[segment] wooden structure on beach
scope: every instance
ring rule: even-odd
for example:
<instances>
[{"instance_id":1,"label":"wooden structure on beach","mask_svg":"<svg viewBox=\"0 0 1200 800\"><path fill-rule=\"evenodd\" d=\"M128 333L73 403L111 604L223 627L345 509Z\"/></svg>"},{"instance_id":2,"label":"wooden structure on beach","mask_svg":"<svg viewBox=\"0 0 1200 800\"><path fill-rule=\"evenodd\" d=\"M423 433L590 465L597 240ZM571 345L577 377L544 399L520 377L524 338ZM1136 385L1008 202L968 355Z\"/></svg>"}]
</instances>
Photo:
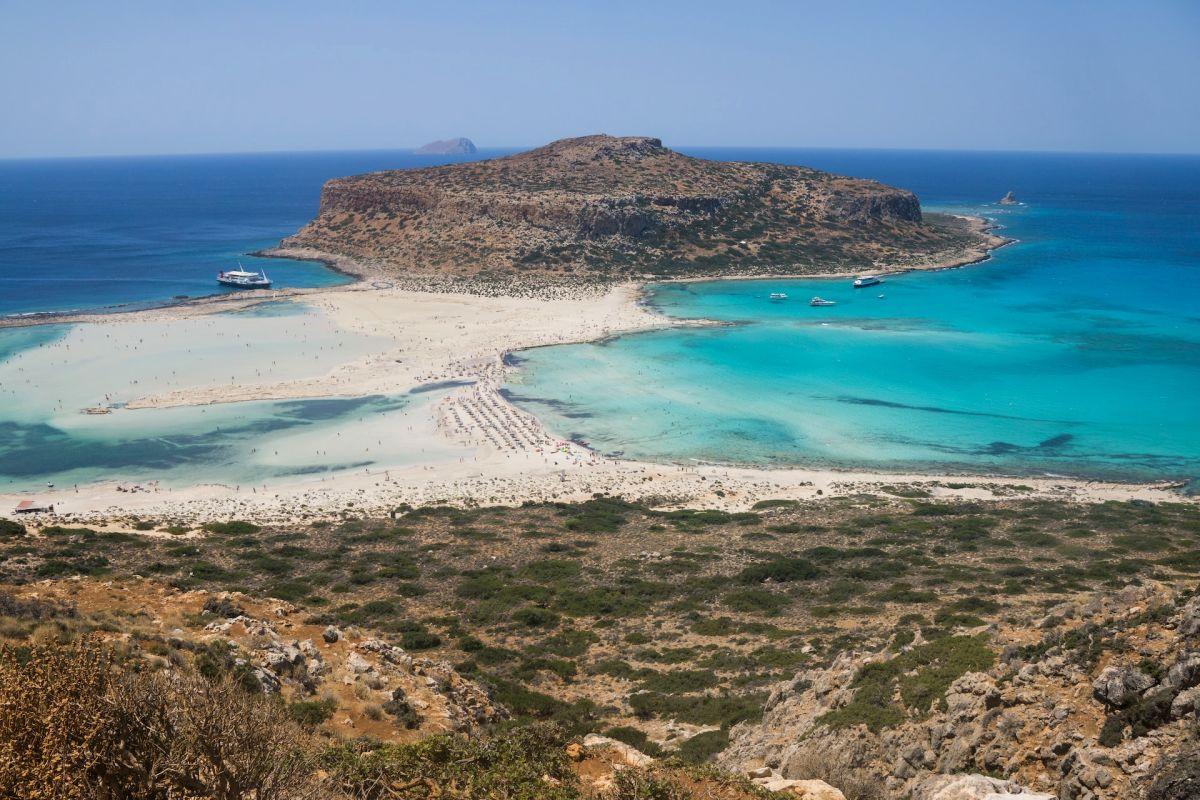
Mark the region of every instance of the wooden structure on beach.
<instances>
[{"instance_id":1,"label":"wooden structure on beach","mask_svg":"<svg viewBox=\"0 0 1200 800\"><path fill-rule=\"evenodd\" d=\"M54 505L34 500L21 500L13 511L17 514L42 513L52 513L54 510Z\"/></svg>"}]
</instances>

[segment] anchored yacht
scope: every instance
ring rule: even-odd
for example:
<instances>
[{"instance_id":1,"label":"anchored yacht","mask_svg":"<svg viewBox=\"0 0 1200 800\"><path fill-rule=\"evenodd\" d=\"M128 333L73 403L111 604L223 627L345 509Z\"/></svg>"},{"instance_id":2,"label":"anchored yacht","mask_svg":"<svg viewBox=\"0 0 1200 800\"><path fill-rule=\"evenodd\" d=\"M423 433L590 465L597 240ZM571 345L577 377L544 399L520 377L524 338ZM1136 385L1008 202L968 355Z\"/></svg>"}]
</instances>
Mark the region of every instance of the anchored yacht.
<instances>
[{"instance_id":1,"label":"anchored yacht","mask_svg":"<svg viewBox=\"0 0 1200 800\"><path fill-rule=\"evenodd\" d=\"M265 275L265 271L256 272L244 271L239 263L239 269L219 272L217 278L219 284L237 288L256 289L269 288L273 282Z\"/></svg>"}]
</instances>

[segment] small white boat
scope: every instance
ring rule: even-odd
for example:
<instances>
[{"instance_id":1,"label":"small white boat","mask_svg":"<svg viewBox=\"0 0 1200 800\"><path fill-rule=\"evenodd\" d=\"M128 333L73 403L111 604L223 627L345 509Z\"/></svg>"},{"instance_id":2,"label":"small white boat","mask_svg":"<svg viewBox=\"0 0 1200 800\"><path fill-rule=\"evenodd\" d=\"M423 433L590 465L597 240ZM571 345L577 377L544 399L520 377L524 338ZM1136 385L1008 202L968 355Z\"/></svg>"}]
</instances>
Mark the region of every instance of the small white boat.
<instances>
[{"instance_id":1,"label":"small white boat","mask_svg":"<svg viewBox=\"0 0 1200 800\"><path fill-rule=\"evenodd\" d=\"M854 288L864 288L883 283L882 279L876 276L862 276L854 280L853 285Z\"/></svg>"},{"instance_id":2,"label":"small white boat","mask_svg":"<svg viewBox=\"0 0 1200 800\"><path fill-rule=\"evenodd\" d=\"M817 307L836 306L837 302L823 299L818 296L814 296L809 303L810 306Z\"/></svg>"},{"instance_id":3,"label":"small white boat","mask_svg":"<svg viewBox=\"0 0 1200 800\"><path fill-rule=\"evenodd\" d=\"M788 294L781 292L772 292L769 296L769 300L784 300L788 299Z\"/></svg>"},{"instance_id":4,"label":"small white boat","mask_svg":"<svg viewBox=\"0 0 1200 800\"><path fill-rule=\"evenodd\" d=\"M217 278L219 284L236 288L256 289L269 288L272 284L271 280L265 275L265 271L256 272L244 271L239 263L239 269L219 272Z\"/></svg>"}]
</instances>

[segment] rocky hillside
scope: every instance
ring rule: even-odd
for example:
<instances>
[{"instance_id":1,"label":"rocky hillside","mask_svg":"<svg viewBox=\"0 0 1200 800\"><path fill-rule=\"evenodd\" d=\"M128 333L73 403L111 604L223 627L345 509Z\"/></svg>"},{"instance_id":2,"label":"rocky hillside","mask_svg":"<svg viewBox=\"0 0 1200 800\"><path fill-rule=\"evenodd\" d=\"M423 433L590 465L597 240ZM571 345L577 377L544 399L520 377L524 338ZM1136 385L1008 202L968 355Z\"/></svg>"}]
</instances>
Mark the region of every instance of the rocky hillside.
<instances>
[{"instance_id":1,"label":"rocky hillside","mask_svg":"<svg viewBox=\"0 0 1200 800\"><path fill-rule=\"evenodd\" d=\"M644 275L696 275L848 272L886 266L923 266L974 261L1000 242L957 218L923 214L917 197L909 191L796 166L703 160L675 153L653 138L597 135L563 140L509 157L422 169L381 172L330 180L323 189L318 217L283 242L278 255L319 255L370 263L393 274L608 279Z\"/></svg>"},{"instance_id":2,"label":"rocky hillside","mask_svg":"<svg viewBox=\"0 0 1200 800\"><path fill-rule=\"evenodd\" d=\"M578 772L580 793L593 778L619 798L760 797L771 791L831 800L988 800L1015 793L1067 800L1183 800L1200 784L1200 597L1200 506L1192 502L1071 504L1013 498L966 502L938 498L945 486L933 482L817 502L767 500L746 512L676 509L607 498L509 508L400 507L386 518L345 515L262 526L239 520L195 525L182 520L118 518L104 529L0 520L0 653L7 643L19 663L31 647L97 637L146 670L227 676L336 747L368 740L404 746L404 759L463 735L502 748L515 732L540 742L534 777ZM568 743L588 743L591 734L619 741L665 764L727 767L709 775L730 793L652 791L653 775L638 794L577 749L556 772ZM548 738L535 732L545 722L560 732Z\"/></svg>"},{"instance_id":3,"label":"rocky hillside","mask_svg":"<svg viewBox=\"0 0 1200 800\"><path fill-rule=\"evenodd\" d=\"M1180 759L1181 742L1194 749L1200 741L1200 597L1184 603L1170 587L1152 583L1065 601L1002 638L988 631L927 642L920 637L872 654L843 653L828 667L801 671L771 692L761 720L738 726L721 758L726 765L750 771L761 769L780 779L810 777L818 764L839 763L842 770L884 775L890 796L924 798L1031 795L1049 800L1111 800L1140 797L1174 797L1151 791L1163 773Z\"/></svg>"}]
</instances>

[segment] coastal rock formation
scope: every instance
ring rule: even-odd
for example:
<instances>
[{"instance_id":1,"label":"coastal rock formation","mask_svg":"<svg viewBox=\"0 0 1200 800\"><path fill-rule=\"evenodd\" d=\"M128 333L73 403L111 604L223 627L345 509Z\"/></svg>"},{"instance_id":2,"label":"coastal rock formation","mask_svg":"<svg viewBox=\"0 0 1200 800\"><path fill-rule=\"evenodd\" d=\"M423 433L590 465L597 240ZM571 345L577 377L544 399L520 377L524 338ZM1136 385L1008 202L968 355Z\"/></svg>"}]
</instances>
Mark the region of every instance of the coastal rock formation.
<instances>
[{"instance_id":1,"label":"coastal rock formation","mask_svg":"<svg viewBox=\"0 0 1200 800\"><path fill-rule=\"evenodd\" d=\"M414 150L414 154L429 155L449 155L472 154L477 152L476 146L470 139L463 137L430 142Z\"/></svg>"},{"instance_id":2,"label":"coastal rock formation","mask_svg":"<svg viewBox=\"0 0 1200 800\"><path fill-rule=\"evenodd\" d=\"M1004 205L1015 205L1020 204L1020 201L1015 197L1014 192L1009 190L1004 197L999 200L999 204Z\"/></svg>"},{"instance_id":3,"label":"coastal rock formation","mask_svg":"<svg viewBox=\"0 0 1200 800\"><path fill-rule=\"evenodd\" d=\"M873 267L959 263L977 259L998 242L961 218L924 215L913 193L871 181L838 176L803 167L776 164L714 161L680 155L653 138L598 135L562 140L528 152L502 158L421 169L374 173L330 180L323 189L318 217L283 242L279 256L302 250L373 265L383 272L467 277L532 276L579 279L620 279L645 275L694 275L846 272Z\"/></svg>"},{"instance_id":4,"label":"coastal rock formation","mask_svg":"<svg viewBox=\"0 0 1200 800\"><path fill-rule=\"evenodd\" d=\"M1149 584L1062 604L1040 619L1027 619L1009 645L994 631L925 642L920 635L898 652L843 653L829 666L802 671L770 694L762 720L737 726L720 760L728 767L749 771L763 765L784 779L811 777L812 764L833 764L843 772L859 770L884 777L889 796L928 800L1014 796L1079 800L1114 800L1142 796L1153 787L1182 781L1170 771L1184 753L1195 750L1200 732L1200 656L1192 624L1200 613L1200 597L1177 603L1170 588ZM979 648L984 640L997 657L990 667ZM1041 641L1028 637L1040 630Z\"/></svg>"}]
</instances>

